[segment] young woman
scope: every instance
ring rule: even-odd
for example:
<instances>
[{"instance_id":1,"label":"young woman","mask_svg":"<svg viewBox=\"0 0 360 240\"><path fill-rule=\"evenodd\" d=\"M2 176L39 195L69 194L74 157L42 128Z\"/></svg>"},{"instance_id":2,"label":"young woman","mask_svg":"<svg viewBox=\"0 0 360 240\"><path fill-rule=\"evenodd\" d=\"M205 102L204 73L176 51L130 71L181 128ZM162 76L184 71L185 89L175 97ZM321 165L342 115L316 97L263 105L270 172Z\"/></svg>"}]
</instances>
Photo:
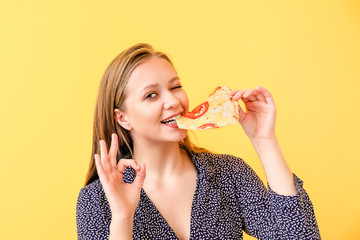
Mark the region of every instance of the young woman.
<instances>
[{"instance_id":1,"label":"young woman","mask_svg":"<svg viewBox=\"0 0 360 240\"><path fill-rule=\"evenodd\" d=\"M256 174L242 159L228 155L214 154L194 146L187 137L187 130L179 129L172 119L189 111L188 99L170 59L164 54L156 51L148 44L138 44L122 52L112 61L104 73L100 86L95 110L92 155L85 186L80 192L77 204L78 239L242 239L244 231L259 239L320 239L319 232L312 205L306 192L302 187L302 181L291 172L282 154L274 132L276 111L272 95L264 88L231 91L233 100L242 100L245 104L246 110L240 109L240 123L256 150L264 168L268 183L268 190L263 184Z\"/></svg>"}]
</instances>

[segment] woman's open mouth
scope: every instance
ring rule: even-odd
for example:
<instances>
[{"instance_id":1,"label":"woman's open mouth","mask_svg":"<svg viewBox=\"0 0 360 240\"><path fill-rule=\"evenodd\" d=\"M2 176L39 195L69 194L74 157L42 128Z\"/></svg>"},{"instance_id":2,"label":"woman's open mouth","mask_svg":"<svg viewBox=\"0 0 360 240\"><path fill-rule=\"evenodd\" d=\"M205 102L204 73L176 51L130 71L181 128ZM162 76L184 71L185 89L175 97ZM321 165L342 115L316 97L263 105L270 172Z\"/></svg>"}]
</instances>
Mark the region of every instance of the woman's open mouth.
<instances>
[{"instance_id":1,"label":"woman's open mouth","mask_svg":"<svg viewBox=\"0 0 360 240\"><path fill-rule=\"evenodd\" d=\"M172 125L176 125L176 119L180 117L182 115L180 114L177 115L172 117L165 120L161 121L161 123L166 124Z\"/></svg>"}]
</instances>

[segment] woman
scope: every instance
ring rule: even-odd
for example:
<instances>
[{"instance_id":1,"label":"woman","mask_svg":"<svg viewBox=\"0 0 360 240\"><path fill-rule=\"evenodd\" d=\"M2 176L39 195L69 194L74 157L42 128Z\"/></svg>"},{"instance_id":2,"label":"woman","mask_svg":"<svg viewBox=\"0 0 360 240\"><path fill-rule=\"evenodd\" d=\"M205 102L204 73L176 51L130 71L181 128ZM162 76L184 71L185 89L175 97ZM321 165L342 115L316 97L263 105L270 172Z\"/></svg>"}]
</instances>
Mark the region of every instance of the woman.
<instances>
[{"instance_id":1,"label":"woman","mask_svg":"<svg viewBox=\"0 0 360 240\"><path fill-rule=\"evenodd\" d=\"M168 121L188 111L189 105L187 96L170 60L165 54L157 52L148 44L138 44L122 52L112 61L104 73L100 86L95 110L92 155L85 186L80 192L77 205L78 239L242 239L243 230L259 239L320 239L319 233L312 205L299 179L290 171L282 154L274 132L276 109L272 96L266 89L261 88L232 91L231 95L234 100L241 100L245 103L246 111L240 110L240 123L256 150L263 165L268 182L269 191L254 172L242 159L227 155L214 154L194 146L190 141L185 130L178 128L175 121Z\"/></svg>"}]
</instances>

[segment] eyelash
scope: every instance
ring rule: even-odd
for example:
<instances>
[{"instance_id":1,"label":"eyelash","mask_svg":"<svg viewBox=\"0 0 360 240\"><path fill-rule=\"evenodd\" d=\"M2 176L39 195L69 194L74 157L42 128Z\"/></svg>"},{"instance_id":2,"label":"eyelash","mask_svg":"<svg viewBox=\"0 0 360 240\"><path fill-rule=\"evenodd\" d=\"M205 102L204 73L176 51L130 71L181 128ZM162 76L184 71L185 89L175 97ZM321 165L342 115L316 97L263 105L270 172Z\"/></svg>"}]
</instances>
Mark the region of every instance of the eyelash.
<instances>
[{"instance_id":1,"label":"eyelash","mask_svg":"<svg viewBox=\"0 0 360 240\"><path fill-rule=\"evenodd\" d=\"M150 96L157 93L150 93L146 95L145 98L146 99L150 99L155 98Z\"/></svg>"},{"instance_id":2,"label":"eyelash","mask_svg":"<svg viewBox=\"0 0 360 240\"><path fill-rule=\"evenodd\" d=\"M150 93L145 96L145 100L150 100L156 97L157 96L151 97L153 94L157 95L157 93L153 92L151 93ZM177 85L179 86L176 86L170 89L170 90L174 90L177 89L182 88L182 85Z\"/></svg>"},{"instance_id":3,"label":"eyelash","mask_svg":"<svg viewBox=\"0 0 360 240\"><path fill-rule=\"evenodd\" d=\"M180 88L182 88L182 85L177 85L179 86L176 86L170 89L172 90Z\"/></svg>"}]
</instances>

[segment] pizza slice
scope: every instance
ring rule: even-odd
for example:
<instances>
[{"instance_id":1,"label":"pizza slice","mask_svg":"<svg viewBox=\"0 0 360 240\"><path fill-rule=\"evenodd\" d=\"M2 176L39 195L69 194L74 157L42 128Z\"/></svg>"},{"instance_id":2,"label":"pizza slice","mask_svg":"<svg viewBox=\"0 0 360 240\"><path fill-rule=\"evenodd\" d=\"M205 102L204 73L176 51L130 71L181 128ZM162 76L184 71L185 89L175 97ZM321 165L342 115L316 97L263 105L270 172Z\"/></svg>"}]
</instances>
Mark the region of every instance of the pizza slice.
<instances>
[{"instance_id":1,"label":"pizza slice","mask_svg":"<svg viewBox=\"0 0 360 240\"><path fill-rule=\"evenodd\" d=\"M238 102L233 100L230 95L231 90L224 86L222 87L217 87L213 93L208 96L204 102L195 108L190 112L186 113L176 120L178 127L182 129L186 129L201 130L217 128L225 126L229 124L239 124L239 106Z\"/></svg>"}]
</instances>

